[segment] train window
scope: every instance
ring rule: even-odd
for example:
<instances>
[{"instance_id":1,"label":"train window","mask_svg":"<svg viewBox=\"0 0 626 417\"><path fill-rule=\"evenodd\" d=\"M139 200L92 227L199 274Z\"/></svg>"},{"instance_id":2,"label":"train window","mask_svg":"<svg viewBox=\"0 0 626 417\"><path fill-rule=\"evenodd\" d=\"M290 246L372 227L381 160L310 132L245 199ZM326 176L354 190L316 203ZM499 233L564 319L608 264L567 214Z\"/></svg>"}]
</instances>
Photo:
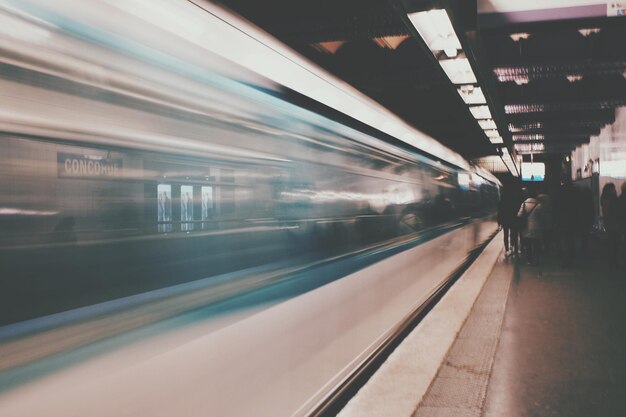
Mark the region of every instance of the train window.
<instances>
[{"instance_id":1,"label":"train window","mask_svg":"<svg viewBox=\"0 0 626 417\"><path fill-rule=\"evenodd\" d=\"M171 185L165 184L159 184L157 187L157 204L158 202L157 212L158 228L159 232L170 232L172 227L171 223L172 219Z\"/></svg>"},{"instance_id":2,"label":"train window","mask_svg":"<svg viewBox=\"0 0 626 417\"><path fill-rule=\"evenodd\" d=\"M180 200L181 206L181 230L186 231L193 230L194 209L193 198L193 186L187 185L183 185L181 188Z\"/></svg>"},{"instance_id":3,"label":"train window","mask_svg":"<svg viewBox=\"0 0 626 417\"><path fill-rule=\"evenodd\" d=\"M201 186L201 193L202 213L201 217L203 221L208 220L213 209L213 200L214 202L213 193L213 186Z\"/></svg>"}]
</instances>

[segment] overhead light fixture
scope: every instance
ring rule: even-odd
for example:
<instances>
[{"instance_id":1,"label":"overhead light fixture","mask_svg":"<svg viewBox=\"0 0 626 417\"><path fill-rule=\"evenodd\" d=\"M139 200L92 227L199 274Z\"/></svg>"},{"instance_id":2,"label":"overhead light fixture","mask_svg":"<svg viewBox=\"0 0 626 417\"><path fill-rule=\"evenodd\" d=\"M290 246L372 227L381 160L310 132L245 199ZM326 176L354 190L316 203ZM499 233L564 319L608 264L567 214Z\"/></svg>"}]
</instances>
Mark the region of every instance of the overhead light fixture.
<instances>
[{"instance_id":1,"label":"overhead light fixture","mask_svg":"<svg viewBox=\"0 0 626 417\"><path fill-rule=\"evenodd\" d=\"M592 34L596 34L600 32L602 30L599 28L582 28L584 29L579 29L578 32L584 37L586 37Z\"/></svg>"},{"instance_id":2,"label":"overhead light fixture","mask_svg":"<svg viewBox=\"0 0 626 417\"><path fill-rule=\"evenodd\" d=\"M492 129L497 129L497 127L493 119L485 119L483 120L478 120L478 122L480 126L483 130Z\"/></svg>"},{"instance_id":3,"label":"overhead light fixture","mask_svg":"<svg viewBox=\"0 0 626 417\"><path fill-rule=\"evenodd\" d=\"M511 122L508 126L509 127L509 131L513 133L519 132L523 132L529 130L535 129L539 129L543 128L543 123L539 122L535 122L533 123L512 124Z\"/></svg>"},{"instance_id":4,"label":"overhead light fixture","mask_svg":"<svg viewBox=\"0 0 626 417\"><path fill-rule=\"evenodd\" d=\"M440 60L439 63L446 74L453 84L472 84L478 82L474 74L468 59L466 58L456 58L454 59Z\"/></svg>"},{"instance_id":5,"label":"overhead light fixture","mask_svg":"<svg viewBox=\"0 0 626 417\"><path fill-rule=\"evenodd\" d=\"M383 48L393 50L397 49L400 44L410 37L408 35L395 35L391 36L378 37L372 39L379 46Z\"/></svg>"},{"instance_id":6,"label":"overhead light fixture","mask_svg":"<svg viewBox=\"0 0 626 417\"><path fill-rule=\"evenodd\" d=\"M576 82L582 80L583 76L579 74L570 74L566 76L567 80L571 83Z\"/></svg>"},{"instance_id":7,"label":"overhead light fixture","mask_svg":"<svg viewBox=\"0 0 626 417\"><path fill-rule=\"evenodd\" d=\"M517 144L513 146L515 146L515 150L519 153L523 153L542 152L545 150L545 144L541 143L533 143L531 144Z\"/></svg>"},{"instance_id":8,"label":"overhead light fixture","mask_svg":"<svg viewBox=\"0 0 626 417\"><path fill-rule=\"evenodd\" d=\"M515 77L513 80L518 86L525 85L529 83L529 77L527 76L518 76L520 77Z\"/></svg>"},{"instance_id":9,"label":"overhead light fixture","mask_svg":"<svg viewBox=\"0 0 626 417\"><path fill-rule=\"evenodd\" d=\"M513 141L541 141L545 139L545 135L543 134L513 134L512 137Z\"/></svg>"},{"instance_id":10,"label":"overhead light fixture","mask_svg":"<svg viewBox=\"0 0 626 417\"><path fill-rule=\"evenodd\" d=\"M471 106L469 107L470 111L475 119L492 119L492 115L491 114L488 106L486 105L483 105L479 106Z\"/></svg>"},{"instance_id":11,"label":"overhead light fixture","mask_svg":"<svg viewBox=\"0 0 626 417\"><path fill-rule=\"evenodd\" d=\"M514 33L509 35L511 39L515 42L518 42L523 39L527 39L531 36L530 35L529 33Z\"/></svg>"},{"instance_id":12,"label":"overhead light fixture","mask_svg":"<svg viewBox=\"0 0 626 417\"><path fill-rule=\"evenodd\" d=\"M459 94L465 103L469 105L472 104L486 104L486 100L481 88L470 85L463 85L458 88Z\"/></svg>"},{"instance_id":13,"label":"overhead light fixture","mask_svg":"<svg viewBox=\"0 0 626 417\"><path fill-rule=\"evenodd\" d=\"M494 137L490 137L489 139L492 144L500 144L504 143L502 137L500 136L496 136Z\"/></svg>"},{"instance_id":14,"label":"overhead light fixture","mask_svg":"<svg viewBox=\"0 0 626 417\"><path fill-rule=\"evenodd\" d=\"M431 51L435 53L443 50L448 57L455 57L462 47L447 13L445 9L436 9L427 11L411 13L408 14L409 19Z\"/></svg>"},{"instance_id":15,"label":"overhead light fixture","mask_svg":"<svg viewBox=\"0 0 626 417\"><path fill-rule=\"evenodd\" d=\"M492 129L490 130L486 130L484 131L487 136L487 137L492 138L492 137L496 137L500 136L500 135L497 129Z\"/></svg>"},{"instance_id":16,"label":"overhead light fixture","mask_svg":"<svg viewBox=\"0 0 626 417\"><path fill-rule=\"evenodd\" d=\"M445 49L444 52L448 58L453 58L457 56L458 54L458 50L453 48L447 48L449 49Z\"/></svg>"},{"instance_id":17,"label":"overhead light fixture","mask_svg":"<svg viewBox=\"0 0 626 417\"><path fill-rule=\"evenodd\" d=\"M342 40L338 41L331 41L325 42L315 43L310 46L312 46L319 51L322 52L330 54L334 54L347 42L345 41Z\"/></svg>"}]
</instances>

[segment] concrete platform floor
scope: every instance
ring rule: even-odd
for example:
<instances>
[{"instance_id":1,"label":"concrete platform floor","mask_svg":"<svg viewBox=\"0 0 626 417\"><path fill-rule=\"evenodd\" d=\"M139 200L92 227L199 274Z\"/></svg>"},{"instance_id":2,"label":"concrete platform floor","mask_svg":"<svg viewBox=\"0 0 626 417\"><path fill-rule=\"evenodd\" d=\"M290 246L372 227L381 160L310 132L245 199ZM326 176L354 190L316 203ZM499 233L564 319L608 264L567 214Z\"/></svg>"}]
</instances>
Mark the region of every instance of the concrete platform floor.
<instances>
[{"instance_id":1,"label":"concrete platform floor","mask_svg":"<svg viewBox=\"0 0 626 417\"><path fill-rule=\"evenodd\" d=\"M626 273L622 270L608 269L603 242L593 242L589 255L578 254L574 266L563 267L555 256L531 267L515 257L498 261L513 275L500 339L496 352L482 415L488 417L513 416L517 417L560 416L626 416Z\"/></svg>"}]
</instances>

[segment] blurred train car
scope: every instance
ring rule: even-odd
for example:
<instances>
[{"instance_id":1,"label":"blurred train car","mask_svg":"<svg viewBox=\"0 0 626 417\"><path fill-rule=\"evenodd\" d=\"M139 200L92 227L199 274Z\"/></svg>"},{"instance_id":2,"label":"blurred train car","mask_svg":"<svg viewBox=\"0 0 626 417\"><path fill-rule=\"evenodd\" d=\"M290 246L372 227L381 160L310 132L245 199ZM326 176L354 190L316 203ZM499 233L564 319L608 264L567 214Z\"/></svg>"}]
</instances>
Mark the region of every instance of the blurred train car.
<instances>
[{"instance_id":1,"label":"blurred train car","mask_svg":"<svg viewBox=\"0 0 626 417\"><path fill-rule=\"evenodd\" d=\"M230 284L226 299L264 288L259 276L270 272L287 280L291 272L342 259L341 276L357 273L368 265L354 259L375 252L384 260L398 253L398 247L415 249L444 235L456 240L463 229L463 243L448 244L449 253L439 253L436 258L446 262L445 269L419 271L423 284L412 300L424 299L494 228L493 215L498 199L498 180L465 164L454 154L415 131L411 131L432 147L419 150L376 128L332 110L333 99L312 98L327 107L325 111L306 109L307 93L260 70L256 73L241 45L253 44L259 57L276 55L310 76L316 69L275 46L269 47L267 36L216 6L204 2L123 0L80 1L0 0L0 258L0 334L5 342L13 342L18 327L20 337L34 333L47 318L192 282ZM329 81L316 77L321 86L363 104L363 110L385 111L327 76ZM326 277L280 299L297 297L331 281ZM310 396L329 380L326 374L307 389ZM407 312L405 304L387 320L391 324ZM241 415L225 407L213 415ZM375 334L363 340L370 347L381 333Z\"/></svg>"}]
</instances>

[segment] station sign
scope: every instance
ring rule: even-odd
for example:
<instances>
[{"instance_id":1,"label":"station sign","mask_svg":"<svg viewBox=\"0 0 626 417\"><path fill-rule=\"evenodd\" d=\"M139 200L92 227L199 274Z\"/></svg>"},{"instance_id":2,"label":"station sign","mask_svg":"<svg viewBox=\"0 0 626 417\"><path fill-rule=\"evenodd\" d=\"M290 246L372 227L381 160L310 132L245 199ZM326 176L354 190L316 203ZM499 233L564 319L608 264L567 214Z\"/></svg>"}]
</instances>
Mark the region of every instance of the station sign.
<instances>
[{"instance_id":1,"label":"station sign","mask_svg":"<svg viewBox=\"0 0 626 417\"><path fill-rule=\"evenodd\" d=\"M91 178L114 177L121 174L122 166L122 158L110 158L94 155L85 155L60 152L57 153L58 173L58 177L63 178Z\"/></svg>"}]
</instances>

